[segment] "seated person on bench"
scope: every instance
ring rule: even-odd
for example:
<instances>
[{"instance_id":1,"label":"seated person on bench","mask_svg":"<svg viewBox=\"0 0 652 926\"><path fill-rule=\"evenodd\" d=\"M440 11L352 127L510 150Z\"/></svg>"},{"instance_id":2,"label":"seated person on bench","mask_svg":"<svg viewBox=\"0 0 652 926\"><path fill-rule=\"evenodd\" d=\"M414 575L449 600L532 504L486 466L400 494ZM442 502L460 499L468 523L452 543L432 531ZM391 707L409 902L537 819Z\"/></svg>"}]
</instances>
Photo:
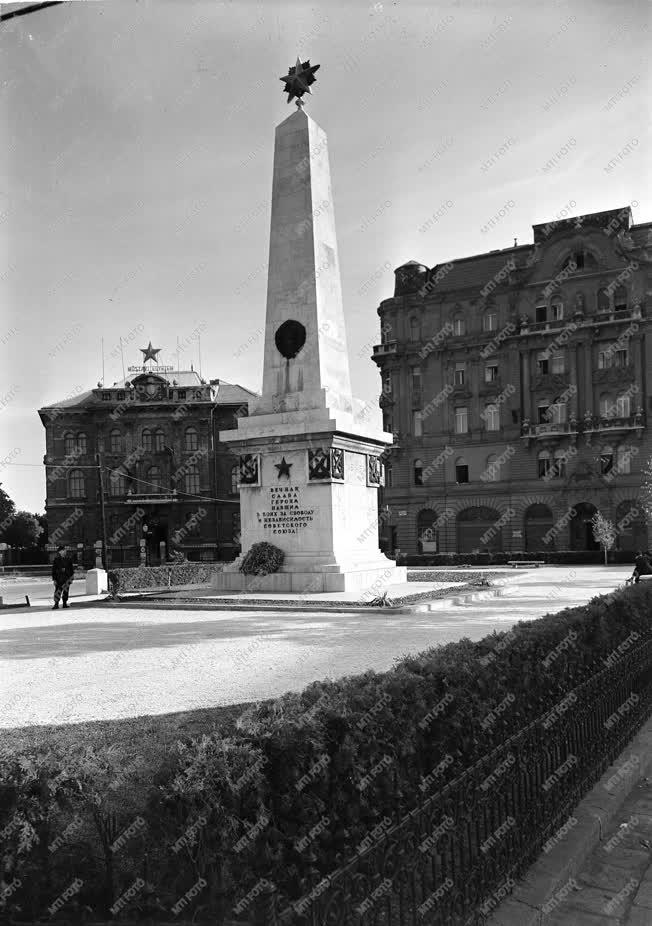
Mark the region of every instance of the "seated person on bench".
<instances>
[{"instance_id":1,"label":"seated person on bench","mask_svg":"<svg viewBox=\"0 0 652 926\"><path fill-rule=\"evenodd\" d=\"M641 575L652 575L652 566L650 562L650 554L648 550L644 553L638 552L635 559L635 568L632 577L635 583L638 583Z\"/></svg>"}]
</instances>

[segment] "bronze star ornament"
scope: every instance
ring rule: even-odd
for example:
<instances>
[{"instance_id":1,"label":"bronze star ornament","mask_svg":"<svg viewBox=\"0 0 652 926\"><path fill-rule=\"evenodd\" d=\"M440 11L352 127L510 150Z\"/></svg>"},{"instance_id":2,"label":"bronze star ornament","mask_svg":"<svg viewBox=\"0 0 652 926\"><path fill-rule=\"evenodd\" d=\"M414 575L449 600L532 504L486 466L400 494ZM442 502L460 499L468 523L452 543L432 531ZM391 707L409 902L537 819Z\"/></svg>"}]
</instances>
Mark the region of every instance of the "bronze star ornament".
<instances>
[{"instance_id":1,"label":"bronze star ornament","mask_svg":"<svg viewBox=\"0 0 652 926\"><path fill-rule=\"evenodd\" d=\"M289 480L290 476L290 469L293 464L286 461L285 457L283 457L281 463L273 465L278 469L278 474L277 478L280 479L284 474Z\"/></svg>"},{"instance_id":2,"label":"bronze star ornament","mask_svg":"<svg viewBox=\"0 0 652 926\"><path fill-rule=\"evenodd\" d=\"M311 94L310 85L315 82L316 78L314 74L319 69L320 65L311 66L309 59L302 63L298 56L295 66L289 68L288 75L280 78L285 84L284 92L288 92L288 104L294 98L296 98L296 105L300 108L304 105L301 97L306 93Z\"/></svg>"}]
</instances>

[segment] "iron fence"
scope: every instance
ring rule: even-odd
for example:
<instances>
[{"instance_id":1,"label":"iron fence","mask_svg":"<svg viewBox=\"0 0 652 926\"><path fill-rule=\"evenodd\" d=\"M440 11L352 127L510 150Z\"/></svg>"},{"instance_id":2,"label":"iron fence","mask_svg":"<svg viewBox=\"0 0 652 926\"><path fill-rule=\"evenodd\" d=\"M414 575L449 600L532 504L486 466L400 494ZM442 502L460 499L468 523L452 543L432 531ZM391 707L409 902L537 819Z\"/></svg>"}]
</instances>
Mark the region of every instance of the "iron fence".
<instances>
[{"instance_id":1,"label":"iron fence","mask_svg":"<svg viewBox=\"0 0 652 926\"><path fill-rule=\"evenodd\" d=\"M295 899L280 896L270 883L261 891L246 920L229 919L227 925L252 921L269 926L471 926L481 925L537 857L608 766L617 757L652 710L652 638L624 654L563 697L554 711L539 717L399 821L391 822L346 864L329 873L316 872L311 884Z\"/></svg>"}]
</instances>

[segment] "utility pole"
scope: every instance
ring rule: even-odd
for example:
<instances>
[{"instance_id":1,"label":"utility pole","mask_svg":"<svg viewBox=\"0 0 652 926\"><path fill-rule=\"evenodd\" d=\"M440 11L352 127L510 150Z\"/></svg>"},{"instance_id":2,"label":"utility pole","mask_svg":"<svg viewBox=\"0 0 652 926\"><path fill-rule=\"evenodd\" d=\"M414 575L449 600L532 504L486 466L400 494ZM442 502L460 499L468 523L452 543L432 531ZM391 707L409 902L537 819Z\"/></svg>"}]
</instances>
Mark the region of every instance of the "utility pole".
<instances>
[{"instance_id":1,"label":"utility pole","mask_svg":"<svg viewBox=\"0 0 652 926\"><path fill-rule=\"evenodd\" d=\"M106 518L104 492L103 471L100 454L96 453L96 460L98 471L99 485L100 505L102 540L102 560L104 571L108 570L108 558L107 537Z\"/></svg>"}]
</instances>

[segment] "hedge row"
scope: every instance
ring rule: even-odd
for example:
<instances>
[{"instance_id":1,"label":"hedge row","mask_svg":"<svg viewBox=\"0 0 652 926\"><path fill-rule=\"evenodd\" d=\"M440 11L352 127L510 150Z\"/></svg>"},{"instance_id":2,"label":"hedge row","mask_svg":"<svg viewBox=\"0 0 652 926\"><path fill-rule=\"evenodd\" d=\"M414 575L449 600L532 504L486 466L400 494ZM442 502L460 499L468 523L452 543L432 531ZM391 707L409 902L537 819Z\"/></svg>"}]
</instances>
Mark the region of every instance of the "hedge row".
<instances>
[{"instance_id":1,"label":"hedge row","mask_svg":"<svg viewBox=\"0 0 652 926\"><path fill-rule=\"evenodd\" d=\"M558 704L571 689L597 672L634 631L640 644L649 640L652 587L640 585L592 600L587 605L519 624L507 634L493 634L476 643L466 639L401 659L391 671L313 683L306 690L247 708L227 735L220 731L185 740L153 768L145 756L117 756L111 742L94 750L80 742L63 753L44 739L37 750L10 753L0 745L0 777L5 883L17 878L22 885L4 899L16 921L33 921L77 878L82 885L53 918L71 922L86 908L101 916L138 880L143 882L123 911L125 916L150 915L171 919L170 910L202 880L203 884L183 914L215 917L216 926L264 879L274 882L286 899L297 899L313 881L356 854L356 848L385 817L395 821L423 800L423 781L445 756L451 761L436 780L438 789L533 720ZM497 711L495 723L482 723L492 710L508 701L510 709ZM563 645L573 631L573 646Z\"/></svg>"},{"instance_id":2,"label":"hedge row","mask_svg":"<svg viewBox=\"0 0 652 926\"><path fill-rule=\"evenodd\" d=\"M110 569L108 573L109 588L116 594L150 588L155 588L167 586L198 585L210 583L212 577L215 573L223 570L224 564L219 563L186 563L181 565L173 565L126 567Z\"/></svg>"},{"instance_id":3,"label":"hedge row","mask_svg":"<svg viewBox=\"0 0 652 926\"><path fill-rule=\"evenodd\" d=\"M546 551L509 553L502 552L398 554L397 565L418 566L475 565L503 565L511 561L537 560L549 564L579 565L604 564L604 553L600 551L564 551L544 550ZM634 563L635 553L630 551L611 551L608 555L609 564Z\"/></svg>"}]
</instances>

